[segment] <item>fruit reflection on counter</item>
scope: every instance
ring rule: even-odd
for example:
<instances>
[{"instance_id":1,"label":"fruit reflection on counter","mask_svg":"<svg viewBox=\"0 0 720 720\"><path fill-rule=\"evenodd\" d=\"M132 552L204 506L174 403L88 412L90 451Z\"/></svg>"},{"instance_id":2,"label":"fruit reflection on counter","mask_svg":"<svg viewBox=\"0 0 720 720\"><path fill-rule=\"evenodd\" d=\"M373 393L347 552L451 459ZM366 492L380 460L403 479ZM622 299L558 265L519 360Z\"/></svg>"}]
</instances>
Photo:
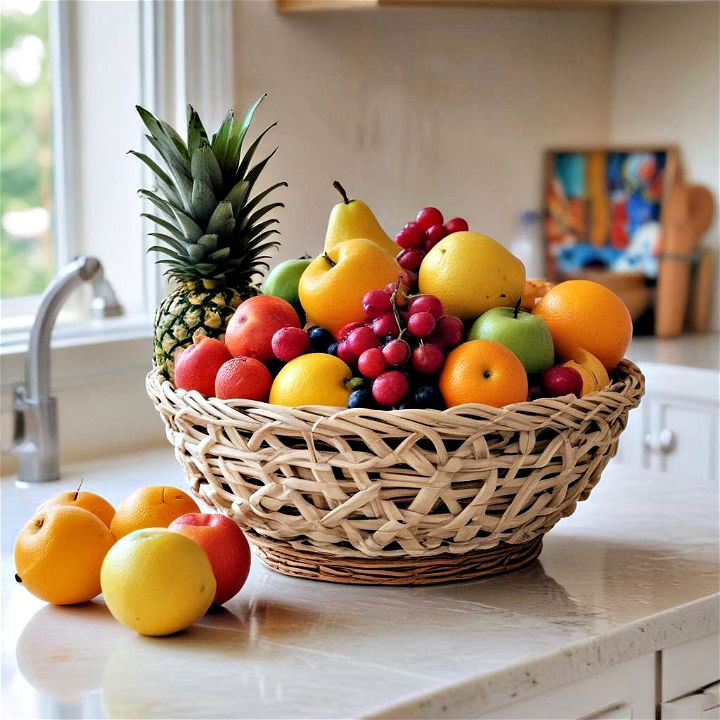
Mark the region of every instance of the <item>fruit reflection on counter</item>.
<instances>
[{"instance_id":1,"label":"fruit reflection on counter","mask_svg":"<svg viewBox=\"0 0 720 720\"><path fill-rule=\"evenodd\" d=\"M241 590L248 576L251 559L248 543L241 529L225 515L201 513L193 499L174 486L147 486L134 492L115 509L101 496L81 490L63 492L45 501L17 537L14 550L16 580L35 596L54 605L73 605L86 603L101 593L112 615L125 626L143 635L168 635L189 627L213 605L225 604Z\"/></svg>"}]
</instances>

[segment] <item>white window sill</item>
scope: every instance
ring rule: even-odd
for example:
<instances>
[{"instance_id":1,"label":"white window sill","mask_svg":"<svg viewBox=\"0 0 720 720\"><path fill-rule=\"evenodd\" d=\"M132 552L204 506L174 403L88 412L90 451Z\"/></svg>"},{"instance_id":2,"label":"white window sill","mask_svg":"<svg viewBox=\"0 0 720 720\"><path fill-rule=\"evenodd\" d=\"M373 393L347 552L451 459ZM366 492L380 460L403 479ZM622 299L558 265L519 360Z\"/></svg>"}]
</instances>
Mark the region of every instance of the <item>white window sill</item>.
<instances>
[{"instance_id":1,"label":"white window sill","mask_svg":"<svg viewBox=\"0 0 720 720\"><path fill-rule=\"evenodd\" d=\"M153 333L153 318L146 313L99 320L88 320L82 323L59 324L54 328L50 348L64 348L80 346L97 345L104 343L151 338ZM0 356L12 356L26 353L31 329L26 326L14 329L4 329L0 335Z\"/></svg>"}]
</instances>

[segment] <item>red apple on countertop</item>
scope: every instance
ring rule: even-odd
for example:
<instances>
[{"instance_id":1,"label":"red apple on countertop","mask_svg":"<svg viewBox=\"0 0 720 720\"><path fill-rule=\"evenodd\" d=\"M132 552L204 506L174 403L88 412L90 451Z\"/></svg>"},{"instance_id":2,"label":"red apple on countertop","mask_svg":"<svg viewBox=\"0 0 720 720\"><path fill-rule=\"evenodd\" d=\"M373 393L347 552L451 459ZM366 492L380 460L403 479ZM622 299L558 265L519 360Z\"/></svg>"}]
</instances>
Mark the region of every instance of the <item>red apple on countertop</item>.
<instances>
[{"instance_id":1,"label":"red apple on countertop","mask_svg":"<svg viewBox=\"0 0 720 720\"><path fill-rule=\"evenodd\" d=\"M246 581L250 567L251 557L248 543L242 531L232 520L221 514L201 513L189 513L179 517L170 524L169 529L184 535L197 543L207 553L217 584L217 589L213 604L221 605L236 595Z\"/></svg>"}]
</instances>

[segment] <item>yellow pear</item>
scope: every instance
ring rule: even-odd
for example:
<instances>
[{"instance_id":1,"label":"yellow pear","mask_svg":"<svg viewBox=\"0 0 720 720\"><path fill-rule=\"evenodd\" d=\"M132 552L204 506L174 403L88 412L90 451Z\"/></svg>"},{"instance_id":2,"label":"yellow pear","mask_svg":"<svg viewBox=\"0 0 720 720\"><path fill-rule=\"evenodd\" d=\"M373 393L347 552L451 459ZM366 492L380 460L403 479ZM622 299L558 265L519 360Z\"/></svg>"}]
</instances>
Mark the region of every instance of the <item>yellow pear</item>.
<instances>
[{"instance_id":1,"label":"yellow pear","mask_svg":"<svg viewBox=\"0 0 720 720\"><path fill-rule=\"evenodd\" d=\"M343 186L336 180L333 185L341 195L344 201L334 206L329 218L324 248L326 252L334 248L338 243L355 238L364 238L372 241L394 257L401 250L384 231L370 208L363 201L355 199L349 199Z\"/></svg>"},{"instance_id":2,"label":"yellow pear","mask_svg":"<svg viewBox=\"0 0 720 720\"><path fill-rule=\"evenodd\" d=\"M457 316L464 320L474 320L491 308L504 306L513 307L525 292L526 279L524 264L498 242L488 236L466 231L449 234L428 252L421 265L418 279L420 292L437 296L442 302L446 313Z\"/></svg>"}]
</instances>

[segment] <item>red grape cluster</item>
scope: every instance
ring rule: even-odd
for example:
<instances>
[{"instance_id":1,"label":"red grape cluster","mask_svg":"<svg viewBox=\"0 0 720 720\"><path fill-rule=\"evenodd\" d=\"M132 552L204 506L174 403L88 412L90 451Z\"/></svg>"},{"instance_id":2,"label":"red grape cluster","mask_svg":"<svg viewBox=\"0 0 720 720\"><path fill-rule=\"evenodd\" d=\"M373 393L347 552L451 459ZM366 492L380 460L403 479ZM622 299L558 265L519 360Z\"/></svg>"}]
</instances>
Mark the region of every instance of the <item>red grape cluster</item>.
<instances>
[{"instance_id":1,"label":"red grape cluster","mask_svg":"<svg viewBox=\"0 0 720 720\"><path fill-rule=\"evenodd\" d=\"M370 291L363 297L363 306L366 316L365 322L353 322L340 330L336 346L327 349L356 370L365 380L363 386L351 394L348 407L408 408L413 407L443 407L441 395L437 387L437 375L441 369L447 352L462 341L464 329L462 321L458 317L445 315L442 303L436 296L428 295L405 296L403 285L397 284Z\"/></svg>"},{"instance_id":2,"label":"red grape cluster","mask_svg":"<svg viewBox=\"0 0 720 720\"><path fill-rule=\"evenodd\" d=\"M468 223L462 218L456 217L444 222L442 213L435 207L427 207L420 210L415 220L406 224L395 237L395 241L402 249L397 257L398 264L404 269L414 273L418 272L425 255L441 240L448 235L457 232L469 230Z\"/></svg>"}]
</instances>

